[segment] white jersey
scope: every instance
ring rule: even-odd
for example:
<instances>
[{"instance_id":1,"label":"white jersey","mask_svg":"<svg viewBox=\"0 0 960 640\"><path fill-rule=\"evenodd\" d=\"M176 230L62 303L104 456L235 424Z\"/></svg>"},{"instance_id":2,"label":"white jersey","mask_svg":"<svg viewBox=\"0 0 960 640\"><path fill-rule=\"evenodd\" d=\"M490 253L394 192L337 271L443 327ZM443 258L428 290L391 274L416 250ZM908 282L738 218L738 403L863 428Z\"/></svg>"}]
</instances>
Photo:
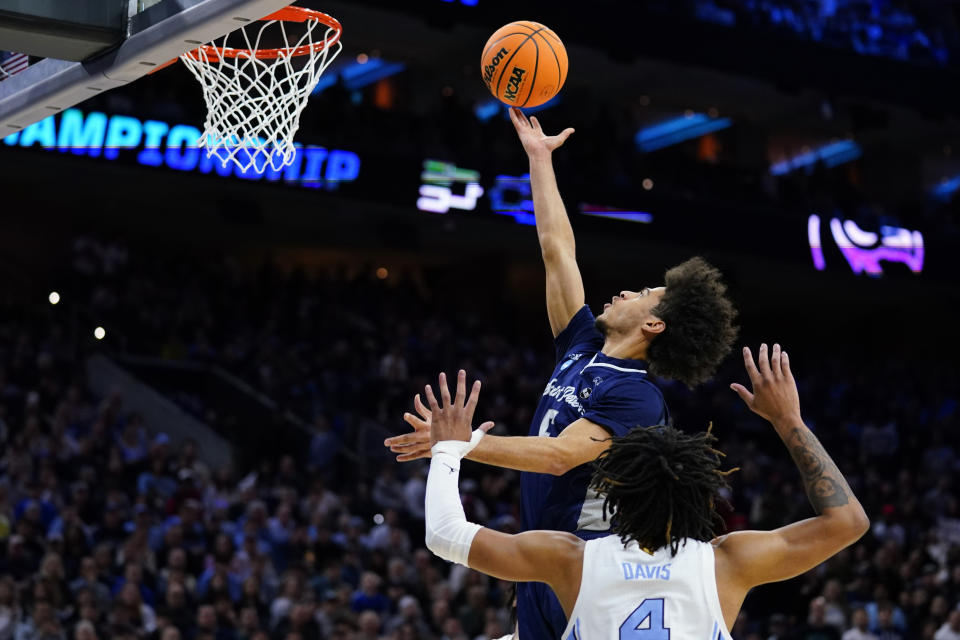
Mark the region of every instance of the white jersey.
<instances>
[{"instance_id":1,"label":"white jersey","mask_svg":"<svg viewBox=\"0 0 960 640\"><path fill-rule=\"evenodd\" d=\"M618 536L612 535L585 542L582 577L578 597L561 640L730 640L723 618L716 586L713 546L709 543L689 540L681 545L676 556L671 557L669 547L663 547L652 555L641 550L635 541L625 548Z\"/></svg>"}]
</instances>

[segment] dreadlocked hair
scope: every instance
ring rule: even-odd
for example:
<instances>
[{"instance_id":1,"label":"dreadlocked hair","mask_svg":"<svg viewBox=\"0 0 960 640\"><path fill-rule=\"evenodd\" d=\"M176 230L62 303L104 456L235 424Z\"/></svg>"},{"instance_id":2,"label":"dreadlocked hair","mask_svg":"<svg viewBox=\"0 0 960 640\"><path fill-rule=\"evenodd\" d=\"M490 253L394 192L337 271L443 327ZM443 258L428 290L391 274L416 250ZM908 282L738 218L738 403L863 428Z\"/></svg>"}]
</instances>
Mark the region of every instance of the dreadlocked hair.
<instances>
[{"instance_id":1,"label":"dreadlocked hair","mask_svg":"<svg viewBox=\"0 0 960 640\"><path fill-rule=\"evenodd\" d=\"M729 486L725 477L737 469L720 471L720 459L724 454L715 448L716 437L711 433L712 423L706 432L688 434L668 426L637 427L624 436L612 438L610 446L595 462L590 486L604 496L603 511L605 520L611 514L611 532L619 536L624 544L635 541L643 548L653 551L669 545L672 556L676 554L682 541L688 538L701 541L709 541L715 538L722 521L714 505L727 502L718 492Z\"/></svg>"}]
</instances>

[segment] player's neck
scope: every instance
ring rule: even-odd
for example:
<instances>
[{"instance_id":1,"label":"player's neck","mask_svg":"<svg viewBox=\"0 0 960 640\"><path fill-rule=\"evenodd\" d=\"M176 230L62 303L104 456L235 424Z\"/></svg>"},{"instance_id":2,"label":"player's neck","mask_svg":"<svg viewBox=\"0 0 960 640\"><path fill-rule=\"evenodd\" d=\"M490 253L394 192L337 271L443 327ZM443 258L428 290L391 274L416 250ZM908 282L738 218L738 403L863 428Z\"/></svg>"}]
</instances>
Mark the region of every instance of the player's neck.
<instances>
[{"instance_id":1,"label":"player's neck","mask_svg":"<svg viewBox=\"0 0 960 640\"><path fill-rule=\"evenodd\" d=\"M612 336L608 335L601 350L604 355L615 358L623 359L646 360L649 344L645 341L631 337L621 336Z\"/></svg>"}]
</instances>

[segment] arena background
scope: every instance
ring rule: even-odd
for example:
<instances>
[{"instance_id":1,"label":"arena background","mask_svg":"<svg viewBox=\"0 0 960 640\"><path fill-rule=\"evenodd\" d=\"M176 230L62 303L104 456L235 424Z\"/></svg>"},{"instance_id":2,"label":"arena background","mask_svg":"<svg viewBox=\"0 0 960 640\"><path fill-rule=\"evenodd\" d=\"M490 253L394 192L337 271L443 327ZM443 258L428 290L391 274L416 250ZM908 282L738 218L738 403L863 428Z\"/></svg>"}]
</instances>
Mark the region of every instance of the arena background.
<instances>
[{"instance_id":1,"label":"arena background","mask_svg":"<svg viewBox=\"0 0 960 640\"><path fill-rule=\"evenodd\" d=\"M532 18L553 27L568 47L571 74L560 96L537 113L546 130L578 129L555 157L560 187L574 226L589 304L597 307L621 289L659 285L666 267L701 254L723 269L740 310L741 344L780 341L792 354L805 416L868 509L873 528L859 543L801 578L755 590L747 599L733 638L960 638L960 514L957 501L958 435L957 323L960 35L956 5L882 1L716 0L567 3L426 0L407 4L369 1L308 3L341 19L346 47L306 109L297 139L307 148L293 170L267 177L222 171L184 142L204 118L199 88L180 64L89 101L0 141L0 639L65 638L497 638L511 627L507 585L436 560L423 549L423 464L396 464L382 438L407 430L401 419L414 394L439 371L462 367L485 382L478 417L497 421L497 433L524 435L553 361L524 155L506 115L479 81L478 56L489 33L508 21ZM773 430L743 408L728 384L745 378L736 356L696 391L660 380L677 426L694 431L712 422L735 473L725 521L728 528L771 528L811 514L798 475ZM462 489L469 518L508 531L516 528L519 485L516 473L468 464ZM426 170L443 173L453 199L423 196Z\"/></svg>"}]
</instances>

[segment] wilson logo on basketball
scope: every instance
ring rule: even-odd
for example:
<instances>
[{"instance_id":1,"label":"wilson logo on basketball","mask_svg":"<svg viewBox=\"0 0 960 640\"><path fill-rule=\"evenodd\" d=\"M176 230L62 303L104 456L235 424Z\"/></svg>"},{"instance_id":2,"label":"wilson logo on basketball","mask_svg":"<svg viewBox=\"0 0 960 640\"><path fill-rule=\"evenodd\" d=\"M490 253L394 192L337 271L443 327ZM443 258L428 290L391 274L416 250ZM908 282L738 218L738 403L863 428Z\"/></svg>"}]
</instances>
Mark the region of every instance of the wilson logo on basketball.
<instances>
[{"instance_id":1,"label":"wilson logo on basketball","mask_svg":"<svg viewBox=\"0 0 960 640\"><path fill-rule=\"evenodd\" d=\"M494 73L503 59L509 52L507 48L501 48L493 58L488 65L484 66L483 79L484 83L489 87L492 81Z\"/></svg>"},{"instance_id":2,"label":"wilson logo on basketball","mask_svg":"<svg viewBox=\"0 0 960 640\"><path fill-rule=\"evenodd\" d=\"M504 98L512 102L516 102L517 95L525 74L527 72L523 69L515 66L512 70L504 95Z\"/></svg>"}]
</instances>

